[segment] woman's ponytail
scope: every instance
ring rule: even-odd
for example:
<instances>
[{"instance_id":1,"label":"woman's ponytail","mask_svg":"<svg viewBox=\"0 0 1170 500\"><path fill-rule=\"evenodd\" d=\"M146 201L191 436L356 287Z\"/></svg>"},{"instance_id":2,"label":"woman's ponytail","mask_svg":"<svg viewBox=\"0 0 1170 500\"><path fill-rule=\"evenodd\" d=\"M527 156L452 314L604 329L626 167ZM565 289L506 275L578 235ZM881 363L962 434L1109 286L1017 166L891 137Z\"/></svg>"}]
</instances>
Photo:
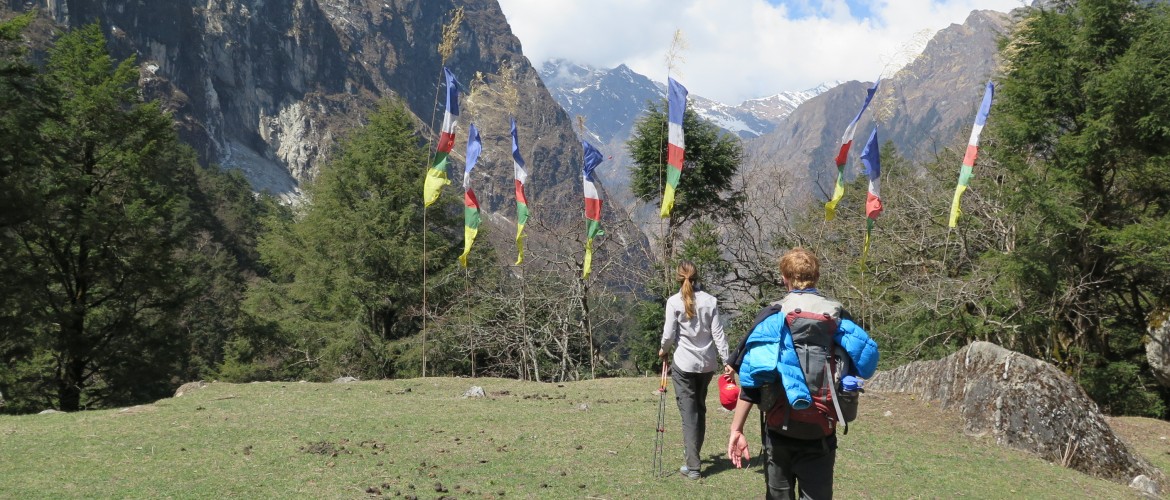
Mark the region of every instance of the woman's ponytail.
<instances>
[{"instance_id":1,"label":"woman's ponytail","mask_svg":"<svg viewBox=\"0 0 1170 500\"><path fill-rule=\"evenodd\" d=\"M695 305L694 283L698 280L697 271L693 263L686 261L682 261L678 266L676 270L676 278L681 284L681 288L680 292L684 303L684 307L687 319L692 319L696 316Z\"/></svg>"}]
</instances>

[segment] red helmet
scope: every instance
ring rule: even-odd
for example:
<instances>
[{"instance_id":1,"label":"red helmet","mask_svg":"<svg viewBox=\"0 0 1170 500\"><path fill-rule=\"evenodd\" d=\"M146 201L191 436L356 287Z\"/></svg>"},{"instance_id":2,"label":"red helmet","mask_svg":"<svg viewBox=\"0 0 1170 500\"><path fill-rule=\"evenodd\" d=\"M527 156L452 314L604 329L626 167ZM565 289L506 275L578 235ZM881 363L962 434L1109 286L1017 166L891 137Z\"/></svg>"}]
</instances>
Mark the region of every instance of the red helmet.
<instances>
[{"instance_id":1,"label":"red helmet","mask_svg":"<svg viewBox=\"0 0 1170 500\"><path fill-rule=\"evenodd\" d=\"M728 410L734 410L737 404L739 397L739 389L732 377L723 373L718 379L719 389L719 396L721 405Z\"/></svg>"}]
</instances>

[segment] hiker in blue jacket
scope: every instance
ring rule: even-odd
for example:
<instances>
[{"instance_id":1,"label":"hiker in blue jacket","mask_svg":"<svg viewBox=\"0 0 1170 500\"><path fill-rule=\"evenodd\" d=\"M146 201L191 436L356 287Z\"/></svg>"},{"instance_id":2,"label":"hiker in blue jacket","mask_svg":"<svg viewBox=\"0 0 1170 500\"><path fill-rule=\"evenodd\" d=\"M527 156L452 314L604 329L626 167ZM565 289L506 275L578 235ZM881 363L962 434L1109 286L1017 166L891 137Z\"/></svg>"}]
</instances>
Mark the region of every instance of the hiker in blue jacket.
<instances>
[{"instance_id":1,"label":"hiker in blue jacket","mask_svg":"<svg viewBox=\"0 0 1170 500\"><path fill-rule=\"evenodd\" d=\"M795 499L798 491L801 499L832 498L837 424L844 424L856 414L856 394L841 394L837 389L841 375L872 376L878 360L877 346L859 326L852 322L840 304L819 294L815 287L819 277L819 263L813 253L797 247L785 254L780 261L780 270L789 294L760 312L752 329L733 358L732 366L739 369L741 389L729 436L728 455L738 468L748 456L748 444L742 430L752 406L758 404L765 413L762 420L764 446L767 456L765 476L768 499ZM842 400L852 404L852 414L841 409Z\"/></svg>"},{"instance_id":2,"label":"hiker in blue jacket","mask_svg":"<svg viewBox=\"0 0 1170 500\"><path fill-rule=\"evenodd\" d=\"M716 353L724 363L724 373L730 374L732 370L727 364L728 346L721 322L716 298L701 290L697 271L693 263L684 260L676 269L676 278L680 284L680 291L669 298L666 303L664 324L659 353L660 358L665 359L668 350L673 347L672 380L681 417L686 462L680 469L681 474L690 479L699 479L701 466L700 453L705 437L707 389L717 368Z\"/></svg>"}]
</instances>

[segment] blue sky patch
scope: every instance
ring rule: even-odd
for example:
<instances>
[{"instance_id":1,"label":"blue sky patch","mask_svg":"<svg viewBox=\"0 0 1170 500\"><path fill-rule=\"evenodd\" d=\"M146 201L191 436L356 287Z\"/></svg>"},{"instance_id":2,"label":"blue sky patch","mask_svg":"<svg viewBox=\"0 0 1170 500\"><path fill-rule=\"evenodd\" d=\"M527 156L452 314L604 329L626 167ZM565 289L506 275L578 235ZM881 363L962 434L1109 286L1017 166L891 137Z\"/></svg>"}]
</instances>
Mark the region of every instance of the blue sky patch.
<instances>
[{"instance_id":1,"label":"blue sky patch","mask_svg":"<svg viewBox=\"0 0 1170 500\"><path fill-rule=\"evenodd\" d=\"M770 4L777 5L784 5L787 9L791 18L796 19L823 17L828 17L823 0L767 0ZM848 6L852 17L858 20L865 20L870 18L873 14L870 6L871 0L845 0Z\"/></svg>"}]
</instances>

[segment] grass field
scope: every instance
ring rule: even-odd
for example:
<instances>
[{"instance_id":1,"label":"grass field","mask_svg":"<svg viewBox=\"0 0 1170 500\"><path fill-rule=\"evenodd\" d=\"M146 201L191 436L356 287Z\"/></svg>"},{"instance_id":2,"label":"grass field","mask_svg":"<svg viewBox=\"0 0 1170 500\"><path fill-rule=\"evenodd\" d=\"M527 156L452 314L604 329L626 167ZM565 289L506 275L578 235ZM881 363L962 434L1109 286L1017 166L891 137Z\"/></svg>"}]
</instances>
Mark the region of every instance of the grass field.
<instances>
[{"instance_id":1,"label":"grass field","mask_svg":"<svg viewBox=\"0 0 1170 500\"><path fill-rule=\"evenodd\" d=\"M734 470L724 455L730 414L721 410L712 387L703 479L690 482L676 473L658 479L651 470L658 400L657 379L633 378L547 384L498 379L431 378L339 384L284 383L214 384L184 396L126 409L0 418L0 498L369 498L373 497L460 498L761 498L764 486L760 467ZM958 419L907 395L868 394L863 397L859 419L840 440L835 487L838 498L1138 498L1127 486L1093 478L961 433ZM1170 423L1146 419L1114 419L1115 427L1163 470L1170 466ZM667 473L683 464L678 412L669 393L665 459ZM487 398L462 398L473 384L485 388Z\"/></svg>"}]
</instances>

